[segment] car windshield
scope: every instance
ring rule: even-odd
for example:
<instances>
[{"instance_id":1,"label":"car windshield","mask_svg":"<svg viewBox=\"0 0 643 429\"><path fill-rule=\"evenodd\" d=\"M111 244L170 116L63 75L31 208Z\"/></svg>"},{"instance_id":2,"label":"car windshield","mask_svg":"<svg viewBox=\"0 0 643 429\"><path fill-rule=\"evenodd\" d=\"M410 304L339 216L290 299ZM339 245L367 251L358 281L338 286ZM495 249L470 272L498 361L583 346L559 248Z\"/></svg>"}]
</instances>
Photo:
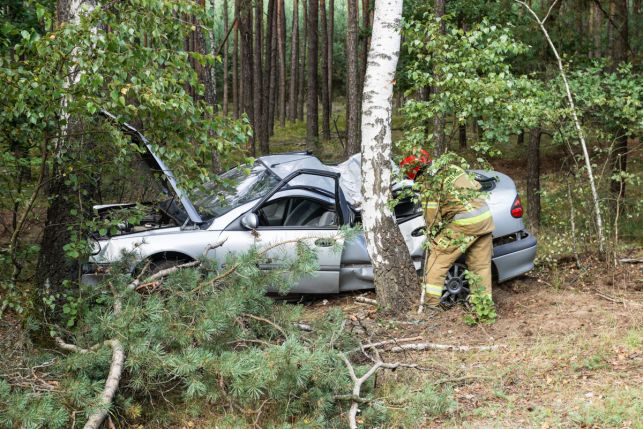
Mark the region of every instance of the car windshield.
<instances>
[{"instance_id":1,"label":"car windshield","mask_svg":"<svg viewBox=\"0 0 643 429\"><path fill-rule=\"evenodd\" d=\"M280 182L279 178L261 163L257 163L253 166L243 165L234 168L219 176L222 183L209 183L202 190L198 192L195 198L195 206L203 218L208 219L219 217L239 206L264 196Z\"/></svg>"}]
</instances>

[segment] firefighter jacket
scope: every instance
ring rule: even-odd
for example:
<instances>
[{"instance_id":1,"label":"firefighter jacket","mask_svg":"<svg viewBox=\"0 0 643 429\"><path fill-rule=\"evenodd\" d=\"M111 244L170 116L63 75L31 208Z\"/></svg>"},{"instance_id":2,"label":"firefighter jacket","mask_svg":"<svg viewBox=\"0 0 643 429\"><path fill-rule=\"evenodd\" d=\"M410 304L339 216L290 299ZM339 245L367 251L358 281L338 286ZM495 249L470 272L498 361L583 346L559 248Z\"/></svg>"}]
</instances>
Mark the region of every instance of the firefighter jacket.
<instances>
[{"instance_id":1,"label":"firefighter jacket","mask_svg":"<svg viewBox=\"0 0 643 429\"><path fill-rule=\"evenodd\" d=\"M428 200L423 202L425 211L425 221L429 230L443 221L443 226L466 235L479 236L492 232L494 228L493 221L490 210L484 199L480 198L478 192L481 186L478 182L470 178L468 173L458 166L451 165L434 177L425 177L425 180L439 180L436 186L432 186L436 195L428 195Z\"/></svg>"}]
</instances>

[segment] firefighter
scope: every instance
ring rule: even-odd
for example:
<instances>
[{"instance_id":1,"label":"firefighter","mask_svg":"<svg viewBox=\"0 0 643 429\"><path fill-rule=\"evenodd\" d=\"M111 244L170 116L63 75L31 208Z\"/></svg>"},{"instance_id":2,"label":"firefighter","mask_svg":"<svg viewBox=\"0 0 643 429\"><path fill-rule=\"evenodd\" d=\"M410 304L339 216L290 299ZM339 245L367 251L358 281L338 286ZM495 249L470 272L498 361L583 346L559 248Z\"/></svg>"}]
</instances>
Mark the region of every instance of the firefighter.
<instances>
[{"instance_id":1,"label":"firefighter","mask_svg":"<svg viewBox=\"0 0 643 429\"><path fill-rule=\"evenodd\" d=\"M468 173L458 166L451 164L430 175L428 167L432 162L425 150L419 158L412 156L402 161L401 166L407 166L407 176L419 182L422 188L424 213L427 237L436 226L441 228L428 244L427 257L425 261L423 285L426 302L429 306L439 306L447 272L465 251L466 263L469 271L477 275L481 286L490 298L492 293L492 273L491 269L493 221L490 210L485 201L479 195L480 184L471 178Z\"/></svg>"}]
</instances>

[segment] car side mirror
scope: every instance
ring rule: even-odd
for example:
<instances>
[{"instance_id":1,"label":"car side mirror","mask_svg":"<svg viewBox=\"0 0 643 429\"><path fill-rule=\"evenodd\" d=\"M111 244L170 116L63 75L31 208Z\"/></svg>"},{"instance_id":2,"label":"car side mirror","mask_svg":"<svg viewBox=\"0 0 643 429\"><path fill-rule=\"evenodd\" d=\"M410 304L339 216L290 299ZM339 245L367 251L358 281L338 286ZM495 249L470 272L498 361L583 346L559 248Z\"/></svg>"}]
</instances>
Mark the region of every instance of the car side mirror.
<instances>
[{"instance_id":1,"label":"car side mirror","mask_svg":"<svg viewBox=\"0 0 643 429\"><path fill-rule=\"evenodd\" d=\"M244 215L241 220L241 225L245 228L251 230L252 230L256 229L259 223L259 219L256 213L251 212Z\"/></svg>"}]
</instances>

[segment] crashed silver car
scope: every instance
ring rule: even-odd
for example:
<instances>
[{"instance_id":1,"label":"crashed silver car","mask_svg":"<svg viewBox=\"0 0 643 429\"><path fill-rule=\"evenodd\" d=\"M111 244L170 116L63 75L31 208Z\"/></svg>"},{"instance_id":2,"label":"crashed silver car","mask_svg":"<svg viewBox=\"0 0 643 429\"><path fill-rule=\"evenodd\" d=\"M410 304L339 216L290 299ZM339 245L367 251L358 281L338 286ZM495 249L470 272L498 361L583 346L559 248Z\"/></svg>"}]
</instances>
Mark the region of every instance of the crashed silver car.
<instances>
[{"instance_id":1,"label":"crashed silver car","mask_svg":"<svg viewBox=\"0 0 643 429\"><path fill-rule=\"evenodd\" d=\"M315 237L311 241L316 250L319 267L314 274L301 279L290 292L310 294L328 294L373 288L373 272L363 234L343 244L343 251L336 251L335 238L340 227L357 225L360 221L360 159L357 155L338 165L326 165L309 153L303 152L264 156L257 159L253 165L234 168L221 176L229 186L209 186L192 200L179 188L170 170L154 152L144 136L131 126L125 124L122 129L146 149L145 160L152 169L162 172L166 188L174 196L159 204L149 216L137 225L122 225L117 235L96 237L96 252L85 267L84 281L96 282L106 266L121 258L124 252L135 253L137 261L131 270L148 260L162 266L195 260L205 255L223 263L228 252L244 252L254 245L262 246L299 238ZM506 175L493 171L475 171L476 177L486 191L496 227L494 233L493 271L497 282L503 282L533 269L537 241L524 227L520 202L514 182ZM424 222L421 209L408 199L395 207L396 219L417 269L421 271L424 258ZM463 300L469 293L463 262L457 262L450 271L445 283L443 302L448 305ZM295 243L281 246L273 250L274 264L269 252L267 262L259 268L267 270L274 268L278 258L295 254ZM103 217L127 204L95 206L99 215ZM409 185L409 181L396 184L396 190ZM212 249L210 245L222 242L222 246Z\"/></svg>"}]
</instances>

